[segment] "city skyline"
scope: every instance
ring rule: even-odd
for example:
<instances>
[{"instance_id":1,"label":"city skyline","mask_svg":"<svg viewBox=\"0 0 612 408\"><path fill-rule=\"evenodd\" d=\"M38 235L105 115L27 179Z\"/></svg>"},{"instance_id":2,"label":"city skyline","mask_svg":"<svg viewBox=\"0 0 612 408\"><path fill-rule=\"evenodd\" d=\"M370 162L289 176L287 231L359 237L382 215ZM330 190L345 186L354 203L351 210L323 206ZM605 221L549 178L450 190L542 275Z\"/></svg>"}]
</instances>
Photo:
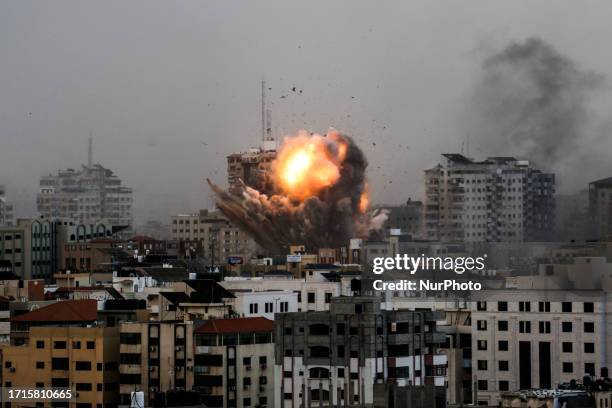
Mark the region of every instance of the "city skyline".
<instances>
[{"instance_id":1,"label":"city skyline","mask_svg":"<svg viewBox=\"0 0 612 408\"><path fill-rule=\"evenodd\" d=\"M492 9L479 2L442 7L424 4L385 9L363 3L349 9L339 2L320 13L316 7L290 8L274 2L250 9L189 3L182 8L148 7L137 11L152 20L141 32L133 30L135 10L131 4L121 15L99 6L90 9L64 1L46 10L21 3L8 4L2 26L6 32L0 43L9 63L0 80L3 91L4 131L0 141L0 175L16 206L16 216L32 216L38 177L68 167L77 167L85 161L87 137L95 137L95 161L115 171L135 193L136 224L167 218L174 210L193 211L214 205L203 179L222 181L226 155L258 145L260 138L260 80L266 79L273 133L278 139L304 129L324 133L331 125L355 138L368 157L372 194L384 203L402 203L409 197L422 198L421 169L435 165L440 152L463 152L477 158L499 155L502 147L494 148L476 132L488 125L474 124L480 105L472 100L484 77L482 63L514 42L522 45L530 37L538 38L575 64L580 72L593 72L604 78L596 90L585 91L588 118L581 118L575 142L583 148L565 151L551 163L535 163L541 168L558 174L560 192L570 192L606 175L610 169L601 156L609 142L607 78L612 71L612 63L605 54L589 51L604 46L609 28L601 12L567 3L557 8L517 4ZM305 21L318 21L324 30L307 30L293 23L298 15ZM583 16L572 20L570 27L562 27L556 22L568 12ZM573 167L589 158L588 174L575 176ZM246 31L231 32L231 22L242 26ZM534 161L520 151L507 152L518 157ZM107 39L106 26L117 27ZM503 139L504 130L490 132ZM38 21L33 30L27 21Z\"/></svg>"}]
</instances>

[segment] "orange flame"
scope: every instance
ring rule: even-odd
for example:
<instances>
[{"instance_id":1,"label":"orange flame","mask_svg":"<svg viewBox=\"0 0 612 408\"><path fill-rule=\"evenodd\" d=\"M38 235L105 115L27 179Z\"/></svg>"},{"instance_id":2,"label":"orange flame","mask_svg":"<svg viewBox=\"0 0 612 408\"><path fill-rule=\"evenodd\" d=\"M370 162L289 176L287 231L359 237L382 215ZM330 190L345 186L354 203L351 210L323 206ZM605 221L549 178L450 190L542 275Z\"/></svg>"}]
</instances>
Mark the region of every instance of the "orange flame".
<instances>
[{"instance_id":1,"label":"orange flame","mask_svg":"<svg viewBox=\"0 0 612 408\"><path fill-rule=\"evenodd\" d=\"M359 204L359 209L362 214L365 214L368 208L369 204L369 187L367 183L366 182L364 190L361 194Z\"/></svg>"},{"instance_id":2,"label":"orange flame","mask_svg":"<svg viewBox=\"0 0 612 408\"><path fill-rule=\"evenodd\" d=\"M333 185L339 180L341 166L346 154L347 148L346 142L335 132L330 132L325 137L317 134L311 135L301 131L297 137L286 138L273 165L275 182L286 195L294 200L302 201L309 197L316 196L324 189Z\"/></svg>"}]
</instances>

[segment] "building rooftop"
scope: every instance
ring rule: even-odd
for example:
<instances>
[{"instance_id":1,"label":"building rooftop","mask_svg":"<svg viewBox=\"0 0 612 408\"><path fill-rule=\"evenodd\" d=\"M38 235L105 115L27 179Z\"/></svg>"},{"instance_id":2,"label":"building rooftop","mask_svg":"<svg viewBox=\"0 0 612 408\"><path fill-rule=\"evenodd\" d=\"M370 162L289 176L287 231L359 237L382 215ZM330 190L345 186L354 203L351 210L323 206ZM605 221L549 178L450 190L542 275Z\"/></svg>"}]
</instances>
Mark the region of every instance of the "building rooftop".
<instances>
[{"instance_id":1,"label":"building rooftop","mask_svg":"<svg viewBox=\"0 0 612 408\"><path fill-rule=\"evenodd\" d=\"M601 179L594 181L588 184L598 187L612 187L612 177L608 177L608 178Z\"/></svg>"},{"instance_id":2,"label":"building rooftop","mask_svg":"<svg viewBox=\"0 0 612 408\"><path fill-rule=\"evenodd\" d=\"M59 301L50 305L22 314L11 319L12 322L94 322L97 318L97 300L71 300Z\"/></svg>"},{"instance_id":3,"label":"building rooftop","mask_svg":"<svg viewBox=\"0 0 612 408\"><path fill-rule=\"evenodd\" d=\"M249 317L247 318L219 319L209 320L201 326L197 328L195 332L199 334L224 334L233 333L256 332L268 332L273 330L274 322L263 317Z\"/></svg>"}]
</instances>

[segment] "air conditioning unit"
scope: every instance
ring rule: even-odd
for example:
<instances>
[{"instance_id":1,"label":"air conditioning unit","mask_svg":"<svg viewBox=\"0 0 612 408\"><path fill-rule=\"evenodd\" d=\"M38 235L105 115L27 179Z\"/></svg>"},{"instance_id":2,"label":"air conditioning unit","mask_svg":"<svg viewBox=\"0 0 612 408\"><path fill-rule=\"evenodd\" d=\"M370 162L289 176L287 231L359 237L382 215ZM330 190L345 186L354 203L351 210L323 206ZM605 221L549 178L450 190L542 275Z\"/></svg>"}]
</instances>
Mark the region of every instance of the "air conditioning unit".
<instances>
[{"instance_id":1,"label":"air conditioning unit","mask_svg":"<svg viewBox=\"0 0 612 408\"><path fill-rule=\"evenodd\" d=\"M14 367L10 367L9 371L12 373L16 372L16 368Z\"/></svg>"},{"instance_id":2,"label":"air conditioning unit","mask_svg":"<svg viewBox=\"0 0 612 408\"><path fill-rule=\"evenodd\" d=\"M250 365L246 365L245 368L248 372L249 371L251 370L251 366Z\"/></svg>"},{"instance_id":3,"label":"air conditioning unit","mask_svg":"<svg viewBox=\"0 0 612 408\"><path fill-rule=\"evenodd\" d=\"M182 346L176 346L175 349L177 351L182 351Z\"/></svg>"},{"instance_id":4,"label":"air conditioning unit","mask_svg":"<svg viewBox=\"0 0 612 408\"><path fill-rule=\"evenodd\" d=\"M229 386L230 391L235 391L236 389L236 387L234 386Z\"/></svg>"},{"instance_id":5,"label":"air conditioning unit","mask_svg":"<svg viewBox=\"0 0 612 408\"><path fill-rule=\"evenodd\" d=\"M267 368L267 365L265 364L261 364L260 367L263 371L264 370Z\"/></svg>"},{"instance_id":6,"label":"air conditioning unit","mask_svg":"<svg viewBox=\"0 0 612 408\"><path fill-rule=\"evenodd\" d=\"M155 371L155 367L154 366L150 366L152 367L149 367L149 371L151 372Z\"/></svg>"},{"instance_id":7,"label":"air conditioning unit","mask_svg":"<svg viewBox=\"0 0 612 408\"><path fill-rule=\"evenodd\" d=\"M243 388L245 390L249 390L250 389L250 385L244 385Z\"/></svg>"},{"instance_id":8,"label":"air conditioning unit","mask_svg":"<svg viewBox=\"0 0 612 408\"><path fill-rule=\"evenodd\" d=\"M259 391L260 393L265 392L266 388L265 386L261 385L260 384Z\"/></svg>"},{"instance_id":9,"label":"air conditioning unit","mask_svg":"<svg viewBox=\"0 0 612 408\"><path fill-rule=\"evenodd\" d=\"M150 352L154 352L158 350L157 349L155 346L150 346L149 349Z\"/></svg>"}]
</instances>

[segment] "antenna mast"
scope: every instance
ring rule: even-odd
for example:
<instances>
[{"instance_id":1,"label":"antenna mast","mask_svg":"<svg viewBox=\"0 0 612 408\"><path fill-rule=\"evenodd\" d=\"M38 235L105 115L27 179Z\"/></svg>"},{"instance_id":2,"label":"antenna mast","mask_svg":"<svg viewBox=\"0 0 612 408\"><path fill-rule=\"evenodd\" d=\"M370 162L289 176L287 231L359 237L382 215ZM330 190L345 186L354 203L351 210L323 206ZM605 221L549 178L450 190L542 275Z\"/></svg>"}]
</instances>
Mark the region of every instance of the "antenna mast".
<instances>
[{"instance_id":1,"label":"antenna mast","mask_svg":"<svg viewBox=\"0 0 612 408\"><path fill-rule=\"evenodd\" d=\"M265 140L266 140L266 121L265 88L265 80L262 80L261 85L261 116L262 136L261 134L262 140L262 148L263 148Z\"/></svg>"},{"instance_id":2,"label":"antenna mast","mask_svg":"<svg viewBox=\"0 0 612 408\"><path fill-rule=\"evenodd\" d=\"M93 154L93 139L90 132L90 135L88 139L88 169L90 169L92 168Z\"/></svg>"}]
</instances>

